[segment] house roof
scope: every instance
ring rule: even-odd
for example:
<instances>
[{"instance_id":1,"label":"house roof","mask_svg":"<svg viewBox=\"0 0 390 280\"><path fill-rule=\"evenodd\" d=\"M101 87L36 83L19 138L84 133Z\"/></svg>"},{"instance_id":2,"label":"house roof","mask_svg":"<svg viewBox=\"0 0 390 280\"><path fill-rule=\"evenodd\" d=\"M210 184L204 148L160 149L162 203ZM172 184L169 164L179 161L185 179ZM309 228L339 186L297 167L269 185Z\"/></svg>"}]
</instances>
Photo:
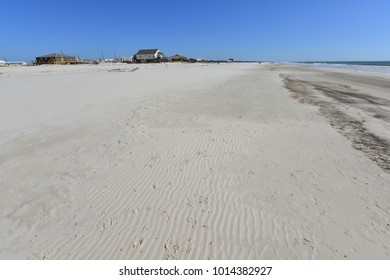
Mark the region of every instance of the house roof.
<instances>
[{"instance_id":1,"label":"house roof","mask_svg":"<svg viewBox=\"0 0 390 280\"><path fill-rule=\"evenodd\" d=\"M177 54L175 55L170 57L172 60L172 58L181 59L187 59L187 57Z\"/></svg>"},{"instance_id":2,"label":"house roof","mask_svg":"<svg viewBox=\"0 0 390 280\"><path fill-rule=\"evenodd\" d=\"M65 54L51 53L53 54L49 54L41 56L37 56L36 58L49 58L53 57L57 58L72 57L74 56L63 55Z\"/></svg>"},{"instance_id":3,"label":"house roof","mask_svg":"<svg viewBox=\"0 0 390 280\"><path fill-rule=\"evenodd\" d=\"M154 54L160 50L157 49L142 49L138 51L137 54Z\"/></svg>"}]
</instances>

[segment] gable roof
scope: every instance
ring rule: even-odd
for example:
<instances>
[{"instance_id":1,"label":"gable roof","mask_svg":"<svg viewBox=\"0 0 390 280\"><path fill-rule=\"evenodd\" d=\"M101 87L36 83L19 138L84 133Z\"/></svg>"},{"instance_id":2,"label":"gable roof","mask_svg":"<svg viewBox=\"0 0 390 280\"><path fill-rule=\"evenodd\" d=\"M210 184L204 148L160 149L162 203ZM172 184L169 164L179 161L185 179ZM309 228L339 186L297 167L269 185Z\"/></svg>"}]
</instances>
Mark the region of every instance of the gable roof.
<instances>
[{"instance_id":1,"label":"gable roof","mask_svg":"<svg viewBox=\"0 0 390 280\"><path fill-rule=\"evenodd\" d=\"M170 58L185 59L187 59L187 57L177 54L170 57Z\"/></svg>"},{"instance_id":2,"label":"gable roof","mask_svg":"<svg viewBox=\"0 0 390 280\"><path fill-rule=\"evenodd\" d=\"M157 49L143 49L139 50L136 54L154 54L160 50Z\"/></svg>"}]
</instances>

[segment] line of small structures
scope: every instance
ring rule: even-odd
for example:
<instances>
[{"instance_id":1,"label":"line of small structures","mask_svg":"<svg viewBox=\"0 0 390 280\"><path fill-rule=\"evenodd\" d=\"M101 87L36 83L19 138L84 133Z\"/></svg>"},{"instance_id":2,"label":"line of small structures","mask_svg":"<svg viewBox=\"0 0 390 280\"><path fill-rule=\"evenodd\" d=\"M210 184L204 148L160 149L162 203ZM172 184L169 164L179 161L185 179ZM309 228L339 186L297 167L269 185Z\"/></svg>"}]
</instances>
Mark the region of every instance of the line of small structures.
<instances>
[{"instance_id":1,"label":"line of small structures","mask_svg":"<svg viewBox=\"0 0 390 280\"><path fill-rule=\"evenodd\" d=\"M214 63L235 62L256 62L254 61L234 61L233 57L226 60L212 60L198 59L188 58L184 56L176 54L175 56L168 57L158 49L140 49L137 53L130 57L126 57L120 56L113 59L106 59L103 57L97 60L83 59L73 56L56 53L49 54L35 57L35 61L32 63L33 65L52 64L88 64L111 63L149 63L172 62L187 62L191 63L200 62ZM22 61L10 62L0 60L0 66L27 65L27 63Z\"/></svg>"}]
</instances>

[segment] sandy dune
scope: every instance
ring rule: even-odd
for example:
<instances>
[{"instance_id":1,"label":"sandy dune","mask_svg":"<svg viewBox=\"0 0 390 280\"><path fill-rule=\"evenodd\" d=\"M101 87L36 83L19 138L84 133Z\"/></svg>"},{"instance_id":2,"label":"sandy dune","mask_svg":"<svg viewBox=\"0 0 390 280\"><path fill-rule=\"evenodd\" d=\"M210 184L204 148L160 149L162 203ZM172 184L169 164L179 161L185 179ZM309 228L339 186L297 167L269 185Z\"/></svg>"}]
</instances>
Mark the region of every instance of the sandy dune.
<instances>
[{"instance_id":1,"label":"sandy dune","mask_svg":"<svg viewBox=\"0 0 390 280\"><path fill-rule=\"evenodd\" d=\"M46 66L0 69L0 258L5 259L390 259L389 101L390 75L347 72L343 70L320 70L282 65L232 64L209 65L161 64L151 65Z\"/></svg>"}]
</instances>

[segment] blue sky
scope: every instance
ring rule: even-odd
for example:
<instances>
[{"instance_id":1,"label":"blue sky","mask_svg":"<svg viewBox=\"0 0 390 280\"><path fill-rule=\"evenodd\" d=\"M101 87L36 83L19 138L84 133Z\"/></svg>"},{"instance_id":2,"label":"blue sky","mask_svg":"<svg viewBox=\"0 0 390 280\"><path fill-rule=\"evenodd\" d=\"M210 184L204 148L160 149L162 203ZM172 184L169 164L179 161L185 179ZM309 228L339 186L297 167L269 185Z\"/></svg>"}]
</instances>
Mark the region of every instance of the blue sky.
<instances>
[{"instance_id":1,"label":"blue sky","mask_svg":"<svg viewBox=\"0 0 390 280\"><path fill-rule=\"evenodd\" d=\"M141 48L158 48L168 55L181 54L194 58L225 59L232 57L236 59L249 60L299 61L314 60L390 60L390 0L242 0L238 1L228 0L169 0L165 1L145 0L62 0L1 0L0 11L0 59L31 61L35 56L61 51L65 54L77 55L83 58L100 58L102 50L106 58L122 55L129 56Z\"/></svg>"}]
</instances>

